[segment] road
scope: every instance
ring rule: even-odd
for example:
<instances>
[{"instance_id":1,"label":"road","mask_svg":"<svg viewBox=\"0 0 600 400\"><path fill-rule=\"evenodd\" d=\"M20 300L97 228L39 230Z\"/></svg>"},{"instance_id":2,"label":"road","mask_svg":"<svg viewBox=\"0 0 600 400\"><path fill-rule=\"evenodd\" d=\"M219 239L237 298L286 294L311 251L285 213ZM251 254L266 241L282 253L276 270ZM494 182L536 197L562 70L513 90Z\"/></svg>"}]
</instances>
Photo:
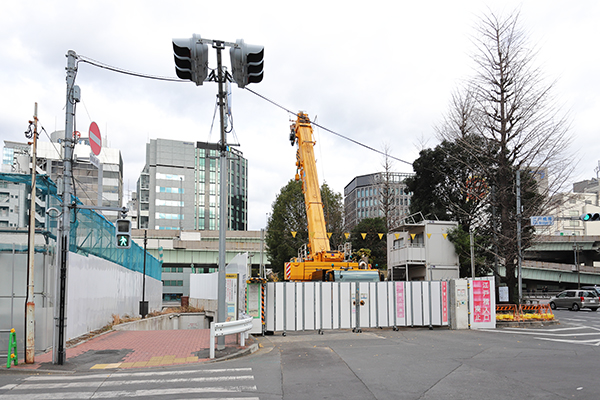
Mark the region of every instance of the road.
<instances>
[{"instance_id":1,"label":"road","mask_svg":"<svg viewBox=\"0 0 600 400\"><path fill-rule=\"evenodd\" d=\"M557 310L556 314L561 323L533 329L510 329L453 331L444 329L403 328L396 332L390 329L368 330L358 334L347 331L326 331L324 335L305 332L259 337L261 349L252 355L233 360L160 369L141 369L60 375L26 375L0 372L0 400L29 399L114 399L121 398L166 399L376 399L595 399L599 398L598 365L600 338L600 312Z\"/></svg>"}]
</instances>

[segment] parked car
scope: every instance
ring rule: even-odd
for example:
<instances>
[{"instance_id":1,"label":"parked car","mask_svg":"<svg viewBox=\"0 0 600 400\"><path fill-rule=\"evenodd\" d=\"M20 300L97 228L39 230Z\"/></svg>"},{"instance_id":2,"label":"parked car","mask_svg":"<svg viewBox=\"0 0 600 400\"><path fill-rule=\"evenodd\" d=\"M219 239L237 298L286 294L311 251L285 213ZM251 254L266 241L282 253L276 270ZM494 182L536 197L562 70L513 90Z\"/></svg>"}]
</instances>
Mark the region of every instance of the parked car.
<instances>
[{"instance_id":1,"label":"parked car","mask_svg":"<svg viewBox=\"0 0 600 400\"><path fill-rule=\"evenodd\" d=\"M550 299L549 305L553 310L559 307L567 308L570 310L577 311L583 308L588 308L595 312L600 306L598 295L595 291L587 290L565 290Z\"/></svg>"},{"instance_id":2,"label":"parked car","mask_svg":"<svg viewBox=\"0 0 600 400\"><path fill-rule=\"evenodd\" d=\"M580 288L584 290L586 290L595 291L597 296L599 296L600 298L600 287L596 286L584 286Z\"/></svg>"}]
</instances>

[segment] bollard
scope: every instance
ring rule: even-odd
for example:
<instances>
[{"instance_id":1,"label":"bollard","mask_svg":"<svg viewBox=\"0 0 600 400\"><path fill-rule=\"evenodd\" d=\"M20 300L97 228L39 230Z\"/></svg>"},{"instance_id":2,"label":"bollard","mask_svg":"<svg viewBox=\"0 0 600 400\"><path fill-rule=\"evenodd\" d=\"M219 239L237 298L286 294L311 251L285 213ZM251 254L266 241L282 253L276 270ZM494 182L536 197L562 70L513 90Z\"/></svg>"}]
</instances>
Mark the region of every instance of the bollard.
<instances>
[{"instance_id":1,"label":"bollard","mask_svg":"<svg viewBox=\"0 0 600 400\"><path fill-rule=\"evenodd\" d=\"M16 367L18 364L17 346L15 329L14 328L10 330L9 339L9 344L7 362L7 368L11 368L11 361Z\"/></svg>"}]
</instances>

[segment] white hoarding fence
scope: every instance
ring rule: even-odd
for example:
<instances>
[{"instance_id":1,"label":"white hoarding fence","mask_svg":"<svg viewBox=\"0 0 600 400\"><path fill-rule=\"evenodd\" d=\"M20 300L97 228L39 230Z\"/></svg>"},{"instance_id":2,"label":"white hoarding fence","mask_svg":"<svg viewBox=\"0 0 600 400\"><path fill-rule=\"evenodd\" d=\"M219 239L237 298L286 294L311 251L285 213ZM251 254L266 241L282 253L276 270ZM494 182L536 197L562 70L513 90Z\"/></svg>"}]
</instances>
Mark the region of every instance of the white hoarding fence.
<instances>
[{"instance_id":1,"label":"white hoarding fence","mask_svg":"<svg viewBox=\"0 0 600 400\"><path fill-rule=\"evenodd\" d=\"M398 281L396 282L271 282L266 284L266 331L295 331L316 330L320 333L327 329L352 329L360 332L362 328L413 326L448 326L448 281L430 281L410 282Z\"/></svg>"}]
</instances>

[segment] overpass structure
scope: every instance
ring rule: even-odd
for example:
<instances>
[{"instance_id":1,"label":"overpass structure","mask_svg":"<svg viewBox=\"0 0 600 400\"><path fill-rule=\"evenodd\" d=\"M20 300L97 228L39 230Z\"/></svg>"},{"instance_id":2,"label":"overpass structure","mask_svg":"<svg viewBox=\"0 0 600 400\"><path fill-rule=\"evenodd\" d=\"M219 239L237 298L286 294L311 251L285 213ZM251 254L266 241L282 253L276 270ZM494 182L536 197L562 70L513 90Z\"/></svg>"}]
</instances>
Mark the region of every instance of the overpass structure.
<instances>
[{"instance_id":1,"label":"overpass structure","mask_svg":"<svg viewBox=\"0 0 600 400\"><path fill-rule=\"evenodd\" d=\"M524 259L522 265L522 278L527 287L536 290L541 286L547 286L551 290L557 290L575 287L579 285L600 285L600 236L595 235L549 236L539 235L530 247L524 250ZM500 270L500 275L505 271Z\"/></svg>"}]
</instances>

